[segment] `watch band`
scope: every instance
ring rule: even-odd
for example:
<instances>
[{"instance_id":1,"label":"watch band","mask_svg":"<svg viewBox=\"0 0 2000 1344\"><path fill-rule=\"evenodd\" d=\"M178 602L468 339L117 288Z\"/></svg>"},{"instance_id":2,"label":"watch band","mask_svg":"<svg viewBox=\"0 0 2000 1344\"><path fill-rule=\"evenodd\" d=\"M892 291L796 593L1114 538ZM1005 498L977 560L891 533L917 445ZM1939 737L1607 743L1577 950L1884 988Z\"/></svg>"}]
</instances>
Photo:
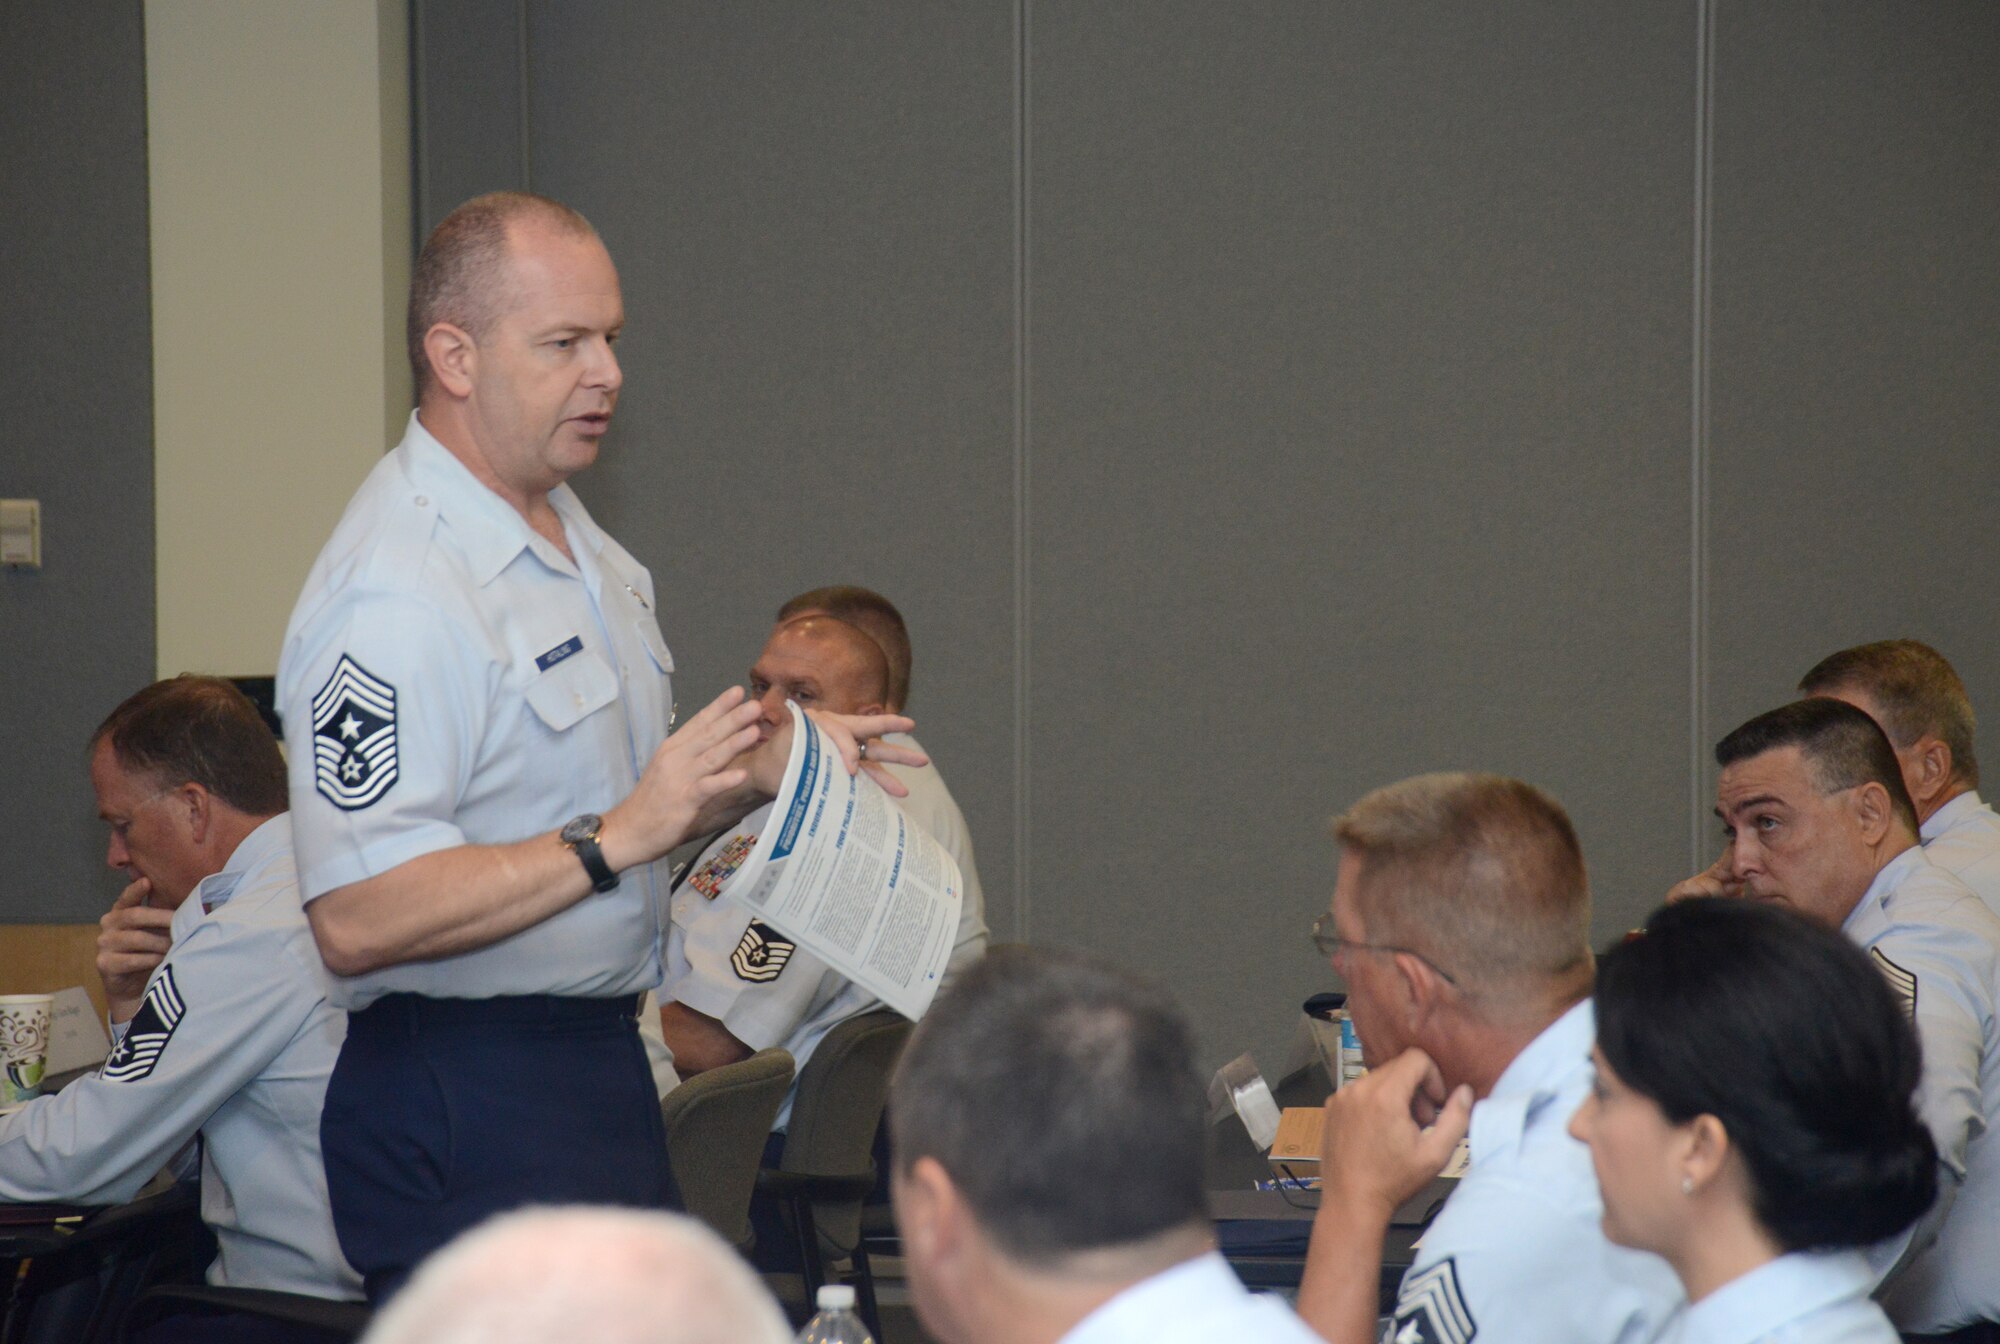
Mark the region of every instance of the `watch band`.
<instances>
[{"instance_id":1,"label":"watch band","mask_svg":"<svg viewBox=\"0 0 2000 1344\"><path fill-rule=\"evenodd\" d=\"M585 869L595 891L601 893L610 891L619 885L620 876L610 868L603 855L598 839L602 826L602 818L595 815L587 814L574 819L563 827L559 835L562 842L573 850Z\"/></svg>"}]
</instances>

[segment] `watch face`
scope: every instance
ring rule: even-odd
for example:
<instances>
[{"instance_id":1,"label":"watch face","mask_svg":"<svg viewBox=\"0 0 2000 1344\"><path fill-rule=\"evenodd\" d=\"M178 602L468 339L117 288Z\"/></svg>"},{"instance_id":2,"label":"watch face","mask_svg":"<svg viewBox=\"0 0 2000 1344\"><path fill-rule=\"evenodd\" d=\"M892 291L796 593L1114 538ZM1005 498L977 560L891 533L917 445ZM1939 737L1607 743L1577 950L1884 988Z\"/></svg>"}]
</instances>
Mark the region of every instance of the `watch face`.
<instances>
[{"instance_id":1,"label":"watch face","mask_svg":"<svg viewBox=\"0 0 2000 1344\"><path fill-rule=\"evenodd\" d=\"M602 820L598 814L583 814L571 820L564 825L559 833L559 838L563 843L573 846L587 840L593 839L601 828Z\"/></svg>"}]
</instances>

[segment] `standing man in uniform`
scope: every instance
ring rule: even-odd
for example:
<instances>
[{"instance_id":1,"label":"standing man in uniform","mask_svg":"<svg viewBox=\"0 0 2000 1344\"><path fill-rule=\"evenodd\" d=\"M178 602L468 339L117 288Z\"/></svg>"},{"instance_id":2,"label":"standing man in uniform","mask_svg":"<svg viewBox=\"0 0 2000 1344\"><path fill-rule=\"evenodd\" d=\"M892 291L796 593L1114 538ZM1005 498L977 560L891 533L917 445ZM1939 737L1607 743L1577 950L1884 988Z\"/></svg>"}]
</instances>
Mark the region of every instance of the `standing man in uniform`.
<instances>
[{"instance_id":1,"label":"standing man in uniform","mask_svg":"<svg viewBox=\"0 0 2000 1344\"><path fill-rule=\"evenodd\" d=\"M326 999L323 969L301 910L286 809L285 767L275 739L249 700L226 680L184 676L145 687L114 710L92 737L89 770L100 814L111 830L107 861L131 880L101 922L97 961L116 1047L100 1071L0 1118L0 1200L115 1204L128 1199L199 1134L202 1217L218 1238L209 1283L338 1299L358 1297L361 1285L336 1245L319 1146L319 1113L344 1032L344 1015ZM168 1318L147 1330L147 1344L213 1338L209 1331L236 1330L228 1339L288 1339L284 1326L252 1319Z\"/></svg>"},{"instance_id":2,"label":"standing man in uniform","mask_svg":"<svg viewBox=\"0 0 2000 1344\"><path fill-rule=\"evenodd\" d=\"M1964 684L1950 663L1936 649L1912 639L1896 639L1852 647L1824 658L1799 682L1800 693L1844 700L1869 714L1889 737L1919 820L1920 838L1931 861L1960 879L1992 909L2000 913L2000 816L1980 798L1975 742L1976 720Z\"/></svg>"},{"instance_id":3,"label":"standing man in uniform","mask_svg":"<svg viewBox=\"0 0 2000 1344\"><path fill-rule=\"evenodd\" d=\"M395 1290L423 1255L493 1213L530 1202L670 1203L674 1198L652 1078L634 1024L640 992L659 982L662 896L652 864L676 844L737 818L776 785L775 751L736 761L755 741L756 707L728 691L670 737L672 660L657 624L651 575L594 523L565 481L595 460L623 381L612 347L625 321L617 275L604 245L581 215L547 198L504 192L467 202L438 225L415 264L407 333L419 400L402 443L370 473L311 571L287 631L278 684L288 735L301 885L314 935L352 1020L321 1123L329 1186L342 1246L377 1302ZM851 767L857 752L846 726L827 724ZM866 735L908 727L901 719L855 724Z\"/></svg>"},{"instance_id":4,"label":"standing man in uniform","mask_svg":"<svg viewBox=\"0 0 2000 1344\"><path fill-rule=\"evenodd\" d=\"M1348 1003L1371 1073L1334 1093L1327 1106L1321 1197L1298 1301L1301 1316L1334 1344L1374 1340L1382 1242L1395 1209L1437 1174L1469 1127L1470 1164L1401 1281L1390 1338L1407 1344L1644 1344L1659 1334L1684 1297L1665 1260L1611 1244L1602 1231L1602 1204L1589 1152L1566 1128L1592 1085L1590 901L1583 858L1571 822L1554 799L1523 782L1483 774L1424 775L1375 791L1334 822L1341 853L1331 908L1314 926L1315 941L1349 985Z\"/></svg>"},{"instance_id":5,"label":"standing man in uniform","mask_svg":"<svg viewBox=\"0 0 2000 1344\"><path fill-rule=\"evenodd\" d=\"M1908 1007L1924 1051L1918 1105L1939 1150L1938 1201L1910 1233L1870 1253L1879 1271L1895 1266L1877 1297L1906 1339L2000 1320L2000 1132L2000 920L1963 883L1932 861L1917 841L1916 813L1889 739L1868 714L1841 700L1818 697L1795 702L1747 721L1718 743L1718 812L1728 838L1723 863L1676 886L1668 899L1722 895L1781 901L1844 933L1867 952Z\"/></svg>"},{"instance_id":6,"label":"standing man in uniform","mask_svg":"<svg viewBox=\"0 0 2000 1344\"><path fill-rule=\"evenodd\" d=\"M898 804L906 816L940 842L960 868L964 901L958 946L946 974L954 974L983 953L987 942L982 889L975 864L972 838L963 814L935 766L913 769L890 765L889 769L910 791ZM864 631L879 646L887 660L888 682L883 708L891 714L904 715L911 684L912 646L901 612L883 596L867 588L837 584L802 593L783 604L776 617L780 625L808 615L826 614ZM909 734L889 734L883 740L922 753L921 745Z\"/></svg>"}]
</instances>

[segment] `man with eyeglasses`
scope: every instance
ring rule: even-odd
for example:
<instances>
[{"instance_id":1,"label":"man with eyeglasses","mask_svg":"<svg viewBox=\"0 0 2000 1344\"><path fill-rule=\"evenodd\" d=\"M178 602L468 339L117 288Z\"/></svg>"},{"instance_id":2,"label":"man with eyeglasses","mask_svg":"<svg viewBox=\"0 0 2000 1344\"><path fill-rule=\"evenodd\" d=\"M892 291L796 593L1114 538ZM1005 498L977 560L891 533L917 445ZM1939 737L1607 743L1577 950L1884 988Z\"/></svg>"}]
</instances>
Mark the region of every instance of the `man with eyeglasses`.
<instances>
[{"instance_id":1,"label":"man with eyeglasses","mask_svg":"<svg viewBox=\"0 0 2000 1344\"><path fill-rule=\"evenodd\" d=\"M1457 1189L1426 1233L1400 1288L1389 1336L1396 1344L1492 1344L1642 1344L1658 1335L1683 1297L1664 1261L1610 1244L1601 1229L1602 1207L1588 1152L1565 1128L1590 1087L1591 1003L1590 901L1582 855L1571 823L1556 801L1524 782L1487 775L1439 774L1412 778L1370 794L1334 822L1341 853L1331 908L1314 927L1314 940L1348 984L1348 1003L1370 1072L1328 1100L1322 1191L1298 1302L1300 1315L1333 1344L1375 1340L1380 1248L1394 1210L1435 1175L1470 1130L1470 1163Z\"/></svg>"},{"instance_id":2,"label":"man with eyeglasses","mask_svg":"<svg viewBox=\"0 0 2000 1344\"><path fill-rule=\"evenodd\" d=\"M106 861L130 880L101 923L97 959L116 1045L100 1071L0 1118L0 1200L97 1204L126 1201L199 1134L201 1211L219 1244L209 1283L335 1299L359 1298L362 1284L337 1247L319 1143L319 1113L346 1028L346 1015L328 1003L319 959L300 901L287 812L286 772L277 741L248 699L226 680L184 676L146 686L114 710L92 737L89 770L100 814L110 828ZM317 1333L250 1316L178 1315L158 1322L136 1337L146 1344L221 1339L272 1344Z\"/></svg>"},{"instance_id":3,"label":"man with eyeglasses","mask_svg":"<svg viewBox=\"0 0 2000 1344\"><path fill-rule=\"evenodd\" d=\"M1717 894L1780 902L1843 932L1866 951L1906 1005L1922 1045L1924 1068L1917 1101L1937 1145L1939 1199L1913 1230L1871 1250L1871 1260L1889 1275L1876 1294L1905 1339L1992 1340L2000 1330L2000 1067L2000 918L1919 843L1918 813L1891 740L1868 713L1840 699L1815 696L1754 717L1717 743L1717 812L1727 840L1718 864L1672 889L1669 900Z\"/></svg>"}]
</instances>

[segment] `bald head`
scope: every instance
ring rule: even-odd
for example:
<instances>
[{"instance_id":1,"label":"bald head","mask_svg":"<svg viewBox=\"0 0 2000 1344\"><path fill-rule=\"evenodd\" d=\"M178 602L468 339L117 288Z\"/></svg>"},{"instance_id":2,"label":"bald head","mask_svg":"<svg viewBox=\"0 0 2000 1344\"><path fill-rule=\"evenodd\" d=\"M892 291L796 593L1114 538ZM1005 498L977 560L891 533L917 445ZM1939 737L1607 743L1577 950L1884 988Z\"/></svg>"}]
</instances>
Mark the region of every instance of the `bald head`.
<instances>
[{"instance_id":1,"label":"bald head","mask_svg":"<svg viewBox=\"0 0 2000 1344\"><path fill-rule=\"evenodd\" d=\"M497 1218L466 1234L424 1263L401 1294L379 1315L365 1338L368 1344L540 1344L575 1338L598 1344L786 1344L793 1337L780 1311L751 1271L722 1240L692 1218L659 1212L582 1207L526 1210Z\"/></svg>"},{"instance_id":2,"label":"bald head","mask_svg":"<svg viewBox=\"0 0 2000 1344\"><path fill-rule=\"evenodd\" d=\"M856 627L828 615L808 615L776 626L750 673L750 694L765 708L759 731L766 737L785 721L784 701L794 699L805 709L819 709L842 714L878 714L888 700L889 665L880 645Z\"/></svg>"},{"instance_id":3,"label":"bald head","mask_svg":"<svg viewBox=\"0 0 2000 1344\"><path fill-rule=\"evenodd\" d=\"M408 353L420 403L434 376L426 350L426 335L440 323L460 328L478 341L510 307L511 254L518 234L538 230L565 236L595 238L595 230L580 213L552 199L523 192L495 192L471 199L453 210L430 235L416 261L412 276L406 327Z\"/></svg>"}]
</instances>

